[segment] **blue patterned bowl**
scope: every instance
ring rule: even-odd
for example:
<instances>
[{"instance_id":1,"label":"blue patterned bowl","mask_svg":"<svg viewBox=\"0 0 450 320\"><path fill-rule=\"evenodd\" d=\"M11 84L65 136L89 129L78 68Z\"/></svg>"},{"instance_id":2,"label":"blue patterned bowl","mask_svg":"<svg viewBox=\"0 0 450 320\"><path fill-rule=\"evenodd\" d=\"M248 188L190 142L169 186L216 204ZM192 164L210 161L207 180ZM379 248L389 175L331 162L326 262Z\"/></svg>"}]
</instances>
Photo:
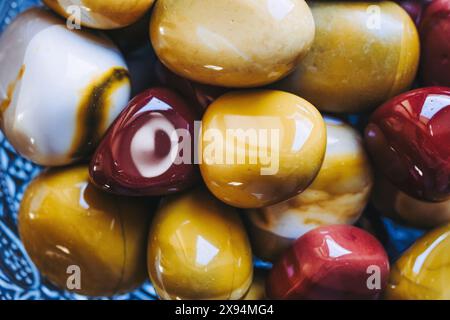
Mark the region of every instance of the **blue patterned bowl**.
<instances>
[{"instance_id":1,"label":"blue patterned bowl","mask_svg":"<svg viewBox=\"0 0 450 320\"><path fill-rule=\"evenodd\" d=\"M41 168L20 157L0 132L0 299L22 299L83 300L88 298L79 295L59 290L46 281L40 274L27 255L21 242L18 237L17 226L17 214L22 196L27 185L39 172ZM385 219L380 224L388 234L386 246L392 257L396 257L410 245L422 232L418 230L406 229L394 224L389 219ZM40 0L0 0L0 33L8 26L17 14L32 6L40 5ZM112 299L152 300L157 298L154 290L150 283L146 282L142 287L131 293L113 297ZM256 267L266 268L271 266L260 261L255 261Z\"/></svg>"}]
</instances>

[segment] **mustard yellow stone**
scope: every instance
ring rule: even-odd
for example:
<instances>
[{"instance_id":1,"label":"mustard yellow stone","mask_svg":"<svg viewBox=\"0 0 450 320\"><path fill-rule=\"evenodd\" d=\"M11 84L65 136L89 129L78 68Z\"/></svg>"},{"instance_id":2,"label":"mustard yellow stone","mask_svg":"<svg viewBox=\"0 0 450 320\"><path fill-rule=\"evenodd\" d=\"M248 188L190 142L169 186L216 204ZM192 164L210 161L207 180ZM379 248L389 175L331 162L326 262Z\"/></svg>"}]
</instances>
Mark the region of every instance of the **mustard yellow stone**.
<instances>
[{"instance_id":1,"label":"mustard yellow stone","mask_svg":"<svg viewBox=\"0 0 450 320\"><path fill-rule=\"evenodd\" d=\"M168 197L163 200L152 224L148 241L148 271L152 282L160 298L168 300L202 299L239 299L246 293L252 282L252 275L253 271L251 250L247 236L236 209L230 207L218 201L205 189L199 189L179 195Z\"/></svg>"},{"instance_id":2,"label":"mustard yellow stone","mask_svg":"<svg viewBox=\"0 0 450 320\"><path fill-rule=\"evenodd\" d=\"M392 269L388 287L385 294L385 299L396 300L450 300L450 223L428 233L416 242L412 247L408 249L396 263Z\"/></svg>"},{"instance_id":3,"label":"mustard yellow stone","mask_svg":"<svg viewBox=\"0 0 450 320\"><path fill-rule=\"evenodd\" d=\"M372 196L372 202L379 212L388 217L397 221L397 222L419 228L434 228L450 222L450 200L439 202L426 202L411 197L401 191L380 174L378 174Z\"/></svg>"},{"instance_id":4,"label":"mustard yellow stone","mask_svg":"<svg viewBox=\"0 0 450 320\"><path fill-rule=\"evenodd\" d=\"M327 128L327 146L325 158L319 173L310 187L300 194L284 202L271 206L255 210L248 210L247 215L250 227L250 236L255 255L267 260L274 261L298 238L307 232L323 225L342 224L353 224L358 220L368 202L373 183L372 172L369 160L364 149L362 138L359 133L350 126L339 120L327 117L325 120Z\"/></svg>"},{"instance_id":5,"label":"mustard yellow stone","mask_svg":"<svg viewBox=\"0 0 450 320\"><path fill-rule=\"evenodd\" d=\"M309 50L314 38L314 22L310 9L304 0L216 0L212 1L198 0L183 1L177 0L159 0L155 5L151 21L150 30L151 40L156 53L161 61L172 71L185 78L206 84L228 87L256 87L275 82L292 71Z\"/></svg>"},{"instance_id":6,"label":"mustard yellow stone","mask_svg":"<svg viewBox=\"0 0 450 320\"><path fill-rule=\"evenodd\" d=\"M146 279L146 244L151 212L148 201L118 197L103 193L89 183L88 168L83 165L71 168L53 169L42 174L31 183L24 194L19 213L19 227L20 237L30 257L43 276L62 289L90 296L108 296L129 291L140 285ZM70 276L79 271L79 282ZM70 267L75 265L78 271Z\"/></svg>"},{"instance_id":7,"label":"mustard yellow stone","mask_svg":"<svg viewBox=\"0 0 450 320\"><path fill-rule=\"evenodd\" d=\"M216 197L230 205L242 208L259 208L275 204L293 197L308 187L318 173L323 161L326 145L326 128L322 117L315 107L305 100L295 95L281 91L263 90L255 90L228 93L216 100L207 110L203 117L199 153L201 173L207 186Z\"/></svg>"},{"instance_id":8,"label":"mustard yellow stone","mask_svg":"<svg viewBox=\"0 0 450 320\"><path fill-rule=\"evenodd\" d=\"M392 1L372 2L345 2L315 1L310 3L316 26L316 36L311 50L301 62L295 72L279 83L274 87L298 94L312 103L321 111L334 112L361 112L378 106L389 98L407 90L414 80L418 68L420 46L418 34L415 25L407 13L399 6Z\"/></svg>"},{"instance_id":9,"label":"mustard yellow stone","mask_svg":"<svg viewBox=\"0 0 450 320\"><path fill-rule=\"evenodd\" d=\"M43 0L44 3L60 15L66 18L70 17L70 23L80 22L82 26L98 29L113 29L126 27L140 19L150 8L155 0Z\"/></svg>"}]
</instances>

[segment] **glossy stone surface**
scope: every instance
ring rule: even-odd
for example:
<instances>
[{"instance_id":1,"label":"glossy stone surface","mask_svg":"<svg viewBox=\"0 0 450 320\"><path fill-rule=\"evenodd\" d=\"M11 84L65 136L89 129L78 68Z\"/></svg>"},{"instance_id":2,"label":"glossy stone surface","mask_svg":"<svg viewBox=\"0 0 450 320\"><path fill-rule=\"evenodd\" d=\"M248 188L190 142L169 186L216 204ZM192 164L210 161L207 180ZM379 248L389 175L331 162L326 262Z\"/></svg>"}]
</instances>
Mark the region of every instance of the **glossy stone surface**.
<instances>
[{"instance_id":1,"label":"glossy stone surface","mask_svg":"<svg viewBox=\"0 0 450 320\"><path fill-rule=\"evenodd\" d=\"M159 0L155 5L151 20L150 33L153 46L160 60L171 70L179 75L194 81L206 84L227 87L257 87L277 81L291 72L308 51L314 38L314 21L308 6L304 0L217 0L213 1L193 0L189 1L169 0Z\"/></svg>"},{"instance_id":2,"label":"glossy stone surface","mask_svg":"<svg viewBox=\"0 0 450 320\"><path fill-rule=\"evenodd\" d=\"M98 147L91 161L90 168L90 176L96 185L106 191L123 195L142 196L148 196L163 195L181 191L189 187L197 181L197 170L194 164L194 123L196 115L178 94L168 89L162 88L152 88L142 93L133 99L112 126Z\"/></svg>"},{"instance_id":3,"label":"glossy stone surface","mask_svg":"<svg viewBox=\"0 0 450 320\"><path fill-rule=\"evenodd\" d=\"M389 265L388 258L381 244L373 236L361 229L346 224L321 227L307 233L297 240L293 245L274 266L267 281L266 290L268 297L274 299L377 299L387 283L389 274ZM379 284L368 279L374 272L371 268L379 272ZM368 283L372 285L379 285L379 289L373 288L369 289Z\"/></svg>"},{"instance_id":4,"label":"glossy stone surface","mask_svg":"<svg viewBox=\"0 0 450 320\"><path fill-rule=\"evenodd\" d=\"M146 243L150 216L153 207L148 200L131 199L112 196L96 189L88 180L88 169L85 165L60 169L53 169L42 174L30 184L25 193L19 212L19 229L21 239L30 257L41 273L45 277L59 288L91 296L107 296L129 291L140 285L146 279ZM68 267L77 265L81 274L81 289L67 288L68 278L74 271L68 272Z\"/></svg>"},{"instance_id":5,"label":"glossy stone surface","mask_svg":"<svg viewBox=\"0 0 450 320\"><path fill-rule=\"evenodd\" d=\"M175 196L171 196L164 199L152 224L149 236L148 249L148 271L153 284L159 296L163 299L239 299L246 293L252 282L252 276L253 270L251 249L246 233L236 209L227 206L216 199L204 189L197 189L190 192Z\"/></svg>"},{"instance_id":6,"label":"glossy stone surface","mask_svg":"<svg viewBox=\"0 0 450 320\"><path fill-rule=\"evenodd\" d=\"M156 72L159 82L166 87L173 88L191 102L191 105L195 107L199 114L203 114L209 105L213 102L220 96L229 91L227 88L206 85L189 80L179 76L171 71L160 62L156 63Z\"/></svg>"},{"instance_id":7,"label":"glossy stone surface","mask_svg":"<svg viewBox=\"0 0 450 320\"><path fill-rule=\"evenodd\" d=\"M450 222L450 200L436 203L418 200L407 195L394 186L380 175L378 175L372 196L372 201L378 212L388 217L397 221L402 224L420 228L434 228Z\"/></svg>"},{"instance_id":8,"label":"glossy stone surface","mask_svg":"<svg viewBox=\"0 0 450 320\"><path fill-rule=\"evenodd\" d=\"M391 300L450 300L450 255L448 254L450 249L450 223L428 233L407 250L392 268L388 286L385 294L385 298Z\"/></svg>"},{"instance_id":9,"label":"glossy stone surface","mask_svg":"<svg viewBox=\"0 0 450 320\"><path fill-rule=\"evenodd\" d=\"M77 21L73 17L79 17L79 21L82 26L99 29L113 29L126 27L140 19L150 8L155 0L43 0L43 2L63 17L68 18L73 22Z\"/></svg>"},{"instance_id":10,"label":"glossy stone surface","mask_svg":"<svg viewBox=\"0 0 450 320\"><path fill-rule=\"evenodd\" d=\"M424 14L423 20L420 29L422 49L421 72L421 78L424 85L450 86L450 0L435 0L429 5Z\"/></svg>"},{"instance_id":11,"label":"glossy stone surface","mask_svg":"<svg viewBox=\"0 0 450 320\"><path fill-rule=\"evenodd\" d=\"M325 117L327 128L327 147L324 162L314 182L302 193L282 203L256 210L247 211L250 228L250 234L253 250L255 255L265 260L274 261L298 238L307 232L320 226L335 224L352 224L356 222L362 213L368 201L373 182L370 164L364 148L362 138L356 130L338 119Z\"/></svg>"},{"instance_id":12,"label":"glossy stone surface","mask_svg":"<svg viewBox=\"0 0 450 320\"><path fill-rule=\"evenodd\" d=\"M450 88L431 87L414 90L396 97L387 102L375 111L370 120L365 133L366 142L374 162L379 170L396 186L402 191L415 198L430 201L444 201L450 198L450 147L448 143L450 139L450 129L448 125L450 121Z\"/></svg>"},{"instance_id":13,"label":"glossy stone surface","mask_svg":"<svg viewBox=\"0 0 450 320\"><path fill-rule=\"evenodd\" d=\"M84 158L90 154L108 127L128 102L130 91L129 76L125 61L119 51L109 40L84 31L69 31L63 21L43 9L31 9L18 17L0 37L0 127L12 145L20 154L38 164L49 166L66 165Z\"/></svg>"},{"instance_id":14,"label":"glossy stone surface","mask_svg":"<svg viewBox=\"0 0 450 320\"><path fill-rule=\"evenodd\" d=\"M281 91L263 90L230 92L222 96L209 106L203 118L199 152L201 161L200 168L204 181L212 193L222 201L233 206L243 208L258 208L281 202L296 195L308 187L318 173L323 161L326 145L326 129L322 116L309 102L295 95Z\"/></svg>"},{"instance_id":15,"label":"glossy stone surface","mask_svg":"<svg viewBox=\"0 0 450 320\"><path fill-rule=\"evenodd\" d=\"M367 111L378 106L389 98L408 89L415 77L419 61L419 37L415 26L408 14L398 5L390 1L376 2L340 2L316 1L310 3L316 26L316 36L311 50L292 74L275 85L276 88L297 94L309 101L322 111L337 113Z\"/></svg>"}]
</instances>

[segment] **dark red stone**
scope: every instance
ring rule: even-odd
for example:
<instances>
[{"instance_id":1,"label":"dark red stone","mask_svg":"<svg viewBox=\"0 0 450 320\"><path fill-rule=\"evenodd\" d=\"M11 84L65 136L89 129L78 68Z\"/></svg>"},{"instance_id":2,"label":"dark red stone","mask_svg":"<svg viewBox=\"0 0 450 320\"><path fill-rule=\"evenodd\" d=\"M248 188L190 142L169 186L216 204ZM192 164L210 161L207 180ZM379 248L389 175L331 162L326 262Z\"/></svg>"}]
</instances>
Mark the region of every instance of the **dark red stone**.
<instances>
[{"instance_id":1,"label":"dark red stone","mask_svg":"<svg viewBox=\"0 0 450 320\"><path fill-rule=\"evenodd\" d=\"M207 107L219 97L229 91L229 89L225 88L201 84L192 81L179 76L171 71L158 61L156 65L156 71L157 77L160 83L175 90L185 97L195 106L197 111L201 114L203 114Z\"/></svg>"},{"instance_id":2,"label":"dark red stone","mask_svg":"<svg viewBox=\"0 0 450 320\"><path fill-rule=\"evenodd\" d=\"M158 196L178 192L188 188L196 182L199 176L198 170L193 163L194 152L194 122L198 117L178 94L168 89L162 88L153 88L142 93L133 99L113 124L100 144L90 164L90 176L94 184L106 191L122 195L135 196ZM174 136L172 143L170 136L177 129L182 129L191 136L191 159L182 163L176 163L170 155L171 149L181 153L182 136Z\"/></svg>"},{"instance_id":3,"label":"dark red stone","mask_svg":"<svg viewBox=\"0 0 450 320\"><path fill-rule=\"evenodd\" d=\"M398 96L392 99L376 110L372 116L366 129L365 136L367 146L374 162L378 169L395 185L404 192L415 198L427 201L442 201L450 199L450 88L440 87L431 87L414 90Z\"/></svg>"},{"instance_id":4,"label":"dark red stone","mask_svg":"<svg viewBox=\"0 0 450 320\"><path fill-rule=\"evenodd\" d=\"M317 228L299 238L274 266L269 275L266 285L266 291L269 298L276 299L375 299L379 297L387 283L389 272L389 264L387 255L381 244L373 236L361 229L347 225L336 225ZM378 272L379 282L373 281L370 277Z\"/></svg>"},{"instance_id":5,"label":"dark red stone","mask_svg":"<svg viewBox=\"0 0 450 320\"><path fill-rule=\"evenodd\" d=\"M423 84L429 86L450 86L450 0L434 0L427 8L424 14L420 28L422 53L420 73Z\"/></svg>"}]
</instances>

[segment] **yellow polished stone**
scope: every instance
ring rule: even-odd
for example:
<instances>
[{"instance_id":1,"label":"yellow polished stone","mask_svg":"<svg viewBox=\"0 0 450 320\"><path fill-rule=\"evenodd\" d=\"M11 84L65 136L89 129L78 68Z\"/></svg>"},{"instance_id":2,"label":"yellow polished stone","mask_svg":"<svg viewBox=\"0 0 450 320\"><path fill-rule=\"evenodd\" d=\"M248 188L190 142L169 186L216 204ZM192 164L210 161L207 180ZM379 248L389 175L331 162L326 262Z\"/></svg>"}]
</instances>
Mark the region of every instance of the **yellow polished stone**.
<instances>
[{"instance_id":1,"label":"yellow polished stone","mask_svg":"<svg viewBox=\"0 0 450 320\"><path fill-rule=\"evenodd\" d=\"M325 159L319 173L310 187L299 195L279 204L260 209L247 211L250 228L251 240L255 254L261 258L273 261L298 238L308 231L324 225L341 224L353 224L358 220L368 201L373 182L371 166L363 145L362 139L359 133L350 126L334 118L326 118L327 132L327 147Z\"/></svg>"},{"instance_id":2,"label":"yellow polished stone","mask_svg":"<svg viewBox=\"0 0 450 320\"><path fill-rule=\"evenodd\" d=\"M428 233L407 250L403 255L396 263L392 269L388 287L385 294L386 299L395 300L435 300L439 299L450 300L450 223Z\"/></svg>"},{"instance_id":3,"label":"yellow polished stone","mask_svg":"<svg viewBox=\"0 0 450 320\"><path fill-rule=\"evenodd\" d=\"M19 227L20 237L30 257L43 276L60 288L91 296L108 296L132 290L146 279L146 243L151 213L149 203L143 200L124 198L103 193L89 183L88 169L85 165L76 167L50 170L42 174L30 184L24 195L19 214ZM70 284L77 285L69 277L72 273L68 273L70 265L79 267L81 289L67 287L68 279Z\"/></svg>"},{"instance_id":4,"label":"yellow polished stone","mask_svg":"<svg viewBox=\"0 0 450 320\"><path fill-rule=\"evenodd\" d=\"M380 174L378 173L372 197L372 201L377 210L384 215L402 224L406 224L418 228L434 228L450 222L450 200L439 202L427 202L413 198L401 191Z\"/></svg>"},{"instance_id":5,"label":"yellow polished stone","mask_svg":"<svg viewBox=\"0 0 450 320\"><path fill-rule=\"evenodd\" d=\"M361 112L378 106L389 98L407 90L414 81L418 66L420 49L418 33L413 22L407 13L398 5L391 1L373 2L338 2L316 1L310 3L316 26L316 36L311 50L301 62L295 72L274 86L279 89L289 91L299 95L311 102L321 111L334 112Z\"/></svg>"},{"instance_id":6,"label":"yellow polished stone","mask_svg":"<svg viewBox=\"0 0 450 320\"><path fill-rule=\"evenodd\" d=\"M206 84L228 87L257 87L277 81L292 71L309 50L314 38L314 22L310 9L304 0L216 0L212 1L196 0L185 1L175 0L158 0L152 14L150 30L151 40L156 53L161 61L172 71L185 78Z\"/></svg>"},{"instance_id":7,"label":"yellow polished stone","mask_svg":"<svg viewBox=\"0 0 450 320\"><path fill-rule=\"evenodd\" d=\"M278 203L293 197L308 187L319 171L325 154L326 142L326 128L322 117L315 107L305 100L295 95L281 91L263 90L255 90L228 93L216 100L207 110L203 118L199 152L201 161L200 167L203 178L210 191L222 201L233 206L243 208L258 208Z\"/></svg>"},{"instance_id":8,"label":"yellow polished stone","mask_svg":"<svg viewBox=\"0 0 450 320\"><path fill-rule=\"evenodd\" d=\"M150 8L155 0L43 0L43 2L63 17L70 18L70 23L77 23L79 18L82 26L99 29L113 29L125 27L135 22L145 14Z\"/></svg>"},{"instance_id":9,"label":"yellow polished stone","mask_svg":"<svg viewBox=\"0 0 450 320\"><path fill-rule=\"evenodd\" d=\"M197 189L187 193L168 197L163 200L151 227L148 242L148 271L152 282L159 296L163 299L240 299L247 291L251 284L253 271L251 250L247 236L236 209L228 206L215 199L206 189Z\"/></svg>"}]
</instances>

